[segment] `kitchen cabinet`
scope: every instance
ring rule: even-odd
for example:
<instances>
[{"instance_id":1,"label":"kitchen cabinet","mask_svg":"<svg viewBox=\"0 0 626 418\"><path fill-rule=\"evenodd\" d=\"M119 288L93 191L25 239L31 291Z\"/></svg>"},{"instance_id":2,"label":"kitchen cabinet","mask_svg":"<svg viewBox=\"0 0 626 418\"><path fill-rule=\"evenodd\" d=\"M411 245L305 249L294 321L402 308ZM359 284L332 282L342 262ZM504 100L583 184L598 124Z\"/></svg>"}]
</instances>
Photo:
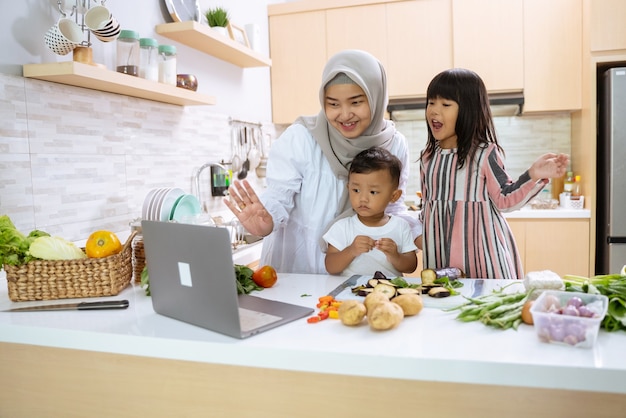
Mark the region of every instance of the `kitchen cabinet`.
<instances>
[{"instance_id":1,"label":"kitchen cabinet","mask_svg":"<svg viewBox=\"0 0 626 418\"><path fill-rule=\"evenodd\" d=\"M269 16L269 31L271 56L273 63L271 71L272 95L272 114L274 123L291 124L299 115L311 115L319 113L320 105L318 91L322 73L326 60L326 51L325 24L326 15L324 11L315 11L296 14Z\"/></svg>"},{"instance_id":2,"label":"kitchen cabinet","mask_svg":"<svg viewBox=\"0 0 626 418\"><path fill-rule=\"evenodd\" d=\"M386 3L387 63L386 67L388 83L389 98L425 97L428 85L434 76L444 70L452 67L452 24L450 18L452 5L450 0L421 0Z\"/></svg>"},{"instance_id":3,"label":"kitchen cabinet","mask_svg":"<svg viewBox=\"0 0 626 418\"><path fill-rule=\"evenodd\" d=\"M589 253L590 224L588 218L564 219L556 219L507 219L516 240L525 272L545 270L550 270L562 276L568 274L591 276Z\"/></svg>"},{"instance_id":4,"label":"kitchen cabinet","mask_svg":"<svg viewBox=\"0 0 626 418\"><path fill-rule=\"evenodd\" d=\"M524 87L523 12L523 0L453 0L452 7L452 25L454 57L454 67L471 69L481 76L489 92L499 92L522 91Z\"/></svg>"},{"instance_id":5,"label":"kitchen cabinet","mask_svg":"<svg viewBox=\"0 0 626 418\"><path fill-rule=\"evenodd\" d=\"M425 96L427 86L434 74L452 66L452 35L450 19L432 19L431 16L450 16L451 0L420 0L416 1L383 1L360 5L353 3L349 7L330 6L326 9L320 9L322 5L312 3L308 6L303 6L306 2L294 2L269 6L270 48L273 65L271 70L273 123L292 123L299 115L316 114L320 108L318 90L324 65L330 56L343 49L363 49L377 57L386 68L389 97L394 98ZM438 42L423 42L437 32ZM346 22L358 22L358 29ZM310 30L303 31L304 26Z\"/></svg>"},{"instance_id":6,"label":"kitchen cabinet","mask_svg":"<svg viewBox=\"0 0 626 418\"><path fill-rule=\"evenodd\" d=\"M590 19L591 31L591 51L594 52L615 50L626 49L626 3L622 0L607 0L597 1L597 0L592 3Z\"/></svg>"},{"instance_id":7,"label":"kitchen cabinet","mask_svg":"<svg viewBox=\"0 0 626 418\"><path fill-rule=\"evenodd\" d=\"M524 112L549 111L565 111L581 109L582 105L582 5L581 0L524 0L524 100Z\"/></svg>"},{"instance_id":8,"label":"kitchen cabinet","mask_svg":"<svg viewBox=\"0 0 626 418\"><path fill-rule=\"evenodd\" d=\"M73 61L41 64L27 64L23 66L23 77L48 81L80 87L114 93L156 101L184 106L189 105L215 105L215 98L192 91L161 83L112 71L96 66Z\"/></svg>"},{"instance_id":9,"label":"kitchen cabinet","mask_svg":"<svg viewBox=\"0 0 626 418\"><path fill-rule=\"evenodd\" d=\"M235 41L213 30L207 26L194 21L168 23L157 25L155 29L156 33L210 55L243 68L271 66L271 60L265 57L246 46Z\"/></svg>"}]
</instances>

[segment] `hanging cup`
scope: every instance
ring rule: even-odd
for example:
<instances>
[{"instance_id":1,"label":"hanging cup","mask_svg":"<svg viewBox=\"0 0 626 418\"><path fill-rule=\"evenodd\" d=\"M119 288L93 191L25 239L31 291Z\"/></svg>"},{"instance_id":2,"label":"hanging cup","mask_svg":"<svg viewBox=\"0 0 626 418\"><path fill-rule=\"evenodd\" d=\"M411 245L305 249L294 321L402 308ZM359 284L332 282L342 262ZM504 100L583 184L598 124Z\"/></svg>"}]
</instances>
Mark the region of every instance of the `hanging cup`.
<instances>
[{"instance_id":1,"label":"hanging cup","mask_svg":"<svg viewBox=\"0 0 626 418\"><path fill-rule=\"evenodd\" d=\"M117 20L105 6L98 5L90 8L86 13L84 17L85 26L100 40L103 42L111 42L118 38L121 31L121 26Z\"/></svg>"},{"instance_id":2,"label":"hanging cup","mask_svg":"<svg viewBox=\"0 0 626 418\"><path fill-rule=\"evenodd\" d=\"M66 55L72 51L83 42L83 33L79 25L72 19L63 17L53 26L46 32L44 39L46 45L57 55Z\"/></svg>"}]
</instances>

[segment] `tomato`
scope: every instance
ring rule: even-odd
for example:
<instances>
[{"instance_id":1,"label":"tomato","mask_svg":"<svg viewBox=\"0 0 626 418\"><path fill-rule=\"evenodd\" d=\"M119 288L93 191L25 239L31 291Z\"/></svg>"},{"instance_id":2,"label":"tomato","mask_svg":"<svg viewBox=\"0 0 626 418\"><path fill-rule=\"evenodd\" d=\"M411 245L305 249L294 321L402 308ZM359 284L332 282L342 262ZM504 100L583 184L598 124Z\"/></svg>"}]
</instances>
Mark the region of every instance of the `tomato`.
<instances>
[{"instance_id":1,"label":"tomato","mask_svg":"<svg viewBox=\"0 0 626 418\"><path fill-rule=\"evenodd\" d=\"M268 265L267 265L258 269L254 272L252 276L252 280L259 286L266 288L272 287L277 281L277 274L274 268Z\"/></svg>"},{"instance_id":2,"label":"tomato","mask_svg":"<svg viewBox=\"0 0 626 418\"><path fill-rule=\"evenodd\" d=\"M93 258L101 258L110 256L119 253L122 249L122 245L115 233L104 230L100 230L92 233L86 242L85 251L88 257Z\"/></svg>"}]
</instances>

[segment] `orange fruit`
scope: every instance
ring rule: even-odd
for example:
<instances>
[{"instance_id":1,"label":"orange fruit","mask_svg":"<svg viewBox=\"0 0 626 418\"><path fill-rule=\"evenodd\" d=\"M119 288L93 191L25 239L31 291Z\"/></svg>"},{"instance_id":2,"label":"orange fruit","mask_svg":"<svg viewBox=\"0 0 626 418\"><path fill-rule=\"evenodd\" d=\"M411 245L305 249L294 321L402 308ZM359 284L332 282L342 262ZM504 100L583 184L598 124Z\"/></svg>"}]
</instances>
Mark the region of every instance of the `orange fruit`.
<instances>
[{"instance_id":1,"label":"orange fruit","mask_svg":"<svg viewBox=\"0 0 626 418\"><path fill-rule=\"evenodd\" d=\"M122 249L122 245L115 233L104 230L100 230L92 233L89 237L86 243L85 250L86 253L89 258L101 258L110 256L119 253Z\"/></svg>"},{"instance_id":2,"label":"orange fruit","mask_svg":"<svg viewBox=\"0 0 626 418\"><path fill-rule=\"evenodd\" d=\"M274 268L268 265L267 265L258 269L254 272L252 276L252 280L259 286L266 288L272 287L277 281L277 274Z\"/></svg>"}]
</instances>

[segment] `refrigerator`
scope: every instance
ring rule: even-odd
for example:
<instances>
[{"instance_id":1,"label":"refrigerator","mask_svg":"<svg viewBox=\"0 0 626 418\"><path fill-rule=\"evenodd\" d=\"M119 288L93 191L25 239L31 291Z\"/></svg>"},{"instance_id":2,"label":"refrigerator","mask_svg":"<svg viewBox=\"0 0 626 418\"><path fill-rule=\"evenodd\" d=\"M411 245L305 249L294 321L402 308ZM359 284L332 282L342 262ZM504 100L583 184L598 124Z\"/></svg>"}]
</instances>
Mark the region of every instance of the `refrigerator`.
<instances>
[{"instance_id":1,"label":"refrigerator","mask_svg":"<svg viewBox=\"0 0 626 418\"><path fill-rule=\"evenodd\" d=\"M607 274L618 273L626 263L626 67L616 67L605 70L599 83L598 108L598 139L597 184L596 265L596 274Z\"/></svg>"}]
</instances>

